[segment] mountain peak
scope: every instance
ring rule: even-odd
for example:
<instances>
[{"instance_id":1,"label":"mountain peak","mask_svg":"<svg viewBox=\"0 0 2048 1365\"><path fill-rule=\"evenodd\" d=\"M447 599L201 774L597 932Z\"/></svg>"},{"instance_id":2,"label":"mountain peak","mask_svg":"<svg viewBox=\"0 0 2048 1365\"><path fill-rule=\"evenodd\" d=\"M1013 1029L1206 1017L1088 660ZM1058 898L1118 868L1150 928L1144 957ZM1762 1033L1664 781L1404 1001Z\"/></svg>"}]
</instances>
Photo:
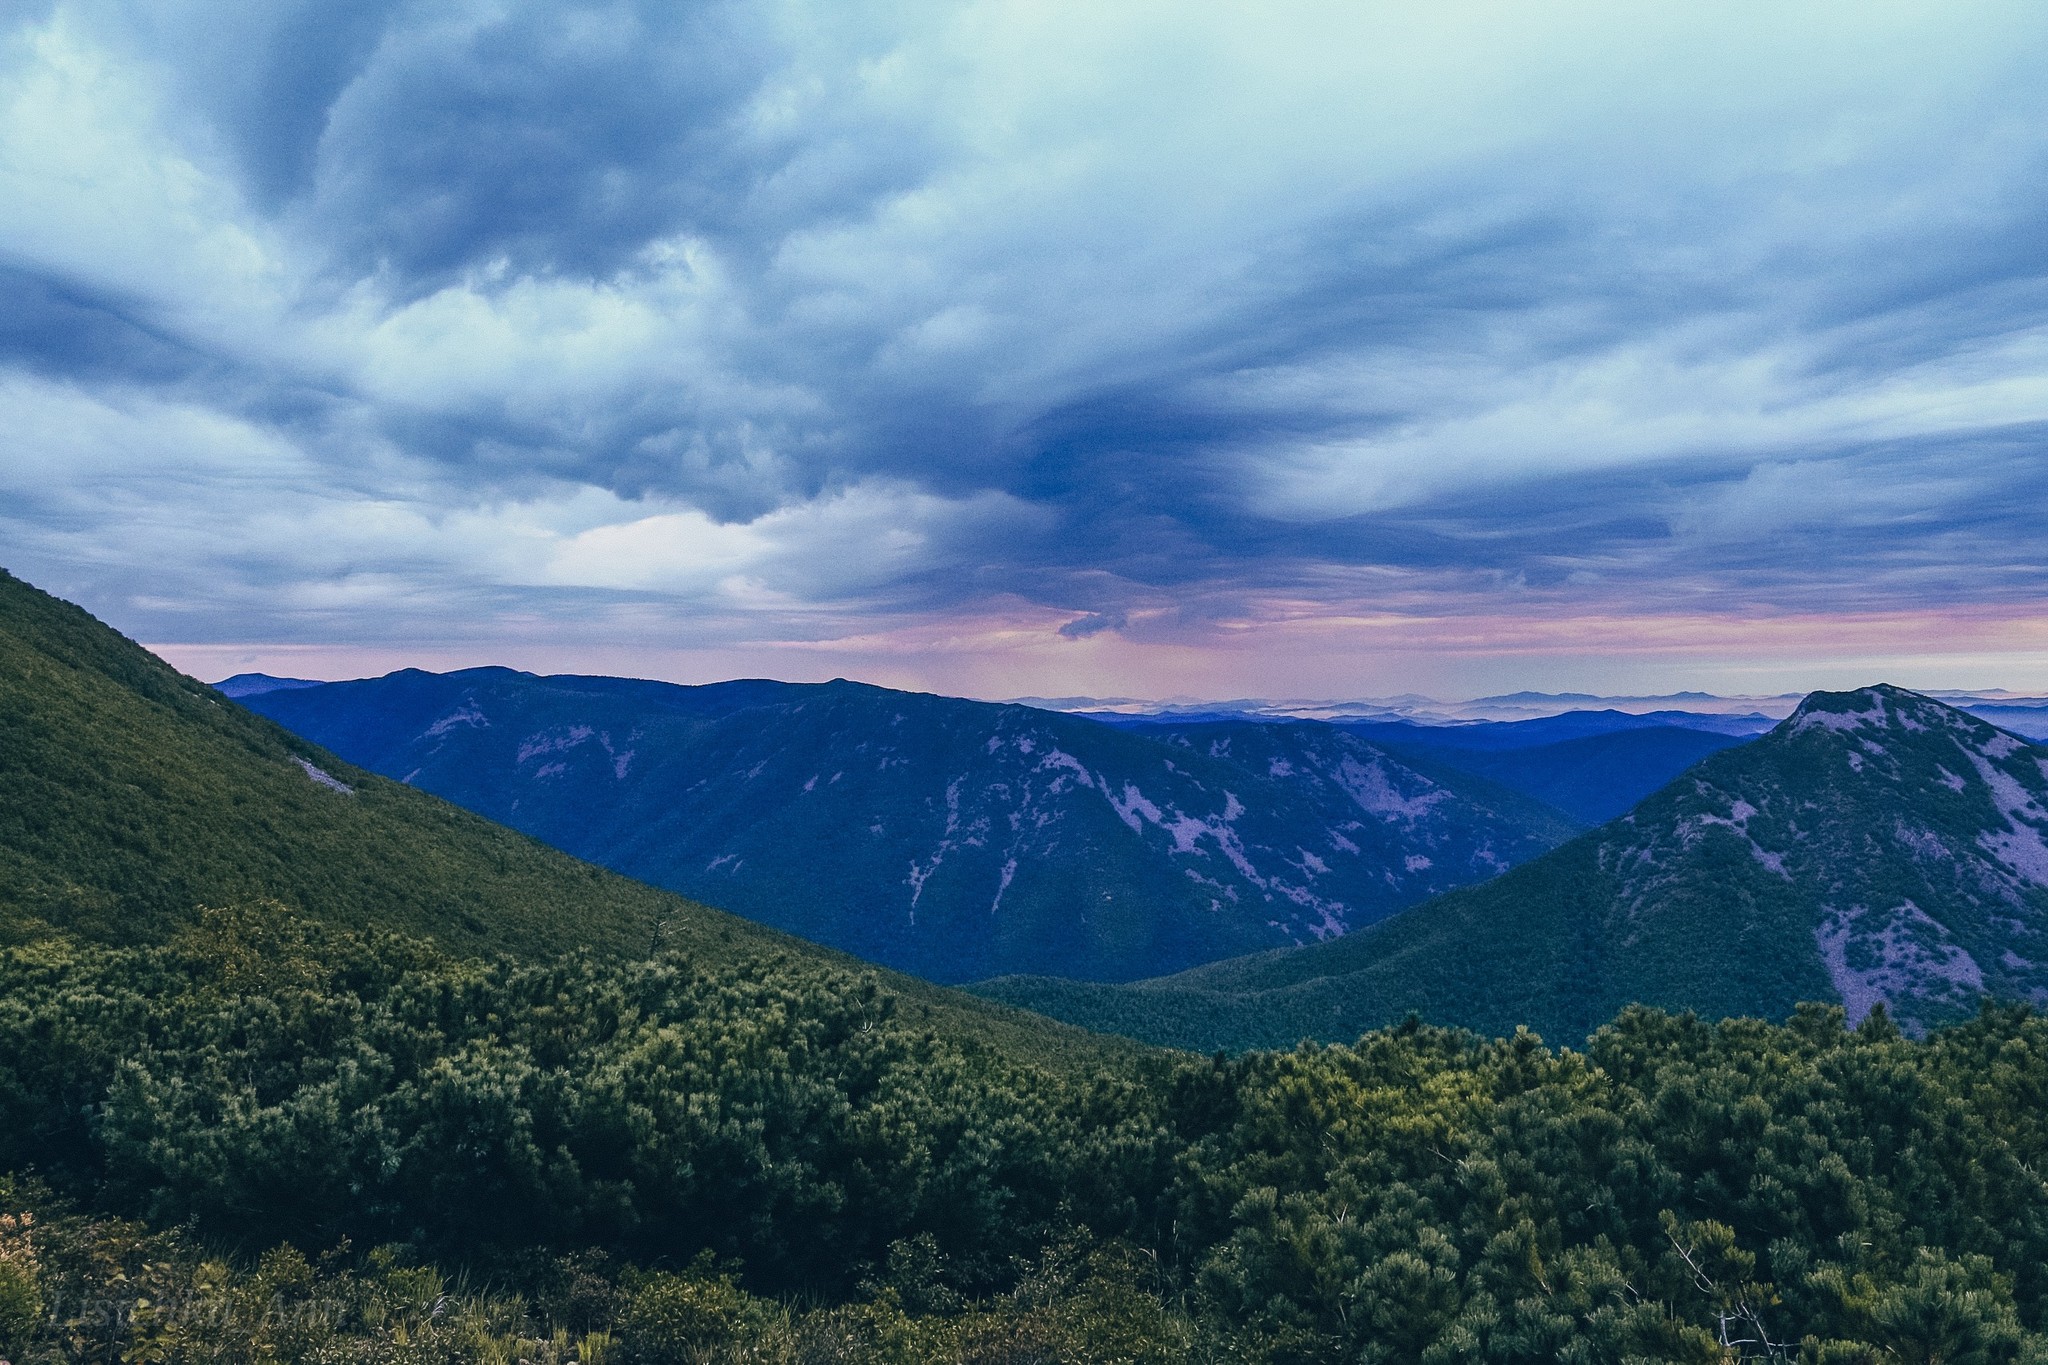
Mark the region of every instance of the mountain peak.
<instances>
[{"instance_id":1,"label":"mountain peak","mask_svg":"<svg viewBox=\"0 0 2048 1365\"><path fill-rule=\"evenodd\" d=\"M1976 768L1976 782L1997 794L2008 779L1993 772L2031 747L2030 742L1932 697L1884 683L1852 691L1811 694L1774 734L1774 740L1799 742L1802 737L1824 737L1828 748L1841 750L1851 772L1926 785L1930 780L1960 793ZM1999 797L1995 803L2003 814L2013 802ZM2024 783L2034 781L2032 767L2025 767Z\"/></svg>"},{"instance_id":2,"label":"mountain peak","mask_svg":"<svg viewBox=\"0 0 2048 1365\"><path fill-rule=\"evenodd\" d=\"M1991 727L1948 705L1927 696L1890 684L1880 683L1848 691L1837 692L1817 691L1807 696L1784 724L1787 731L1795 734L1817 729L1838 732L1893 729L1914 732L1961 726Z\"/></svg>"},{"instance_id":3,"label":"mountain peak","mask_svg":"<svg viewBox=\"0 0 2048 1365\"><path fill-rule=\"evenodd\" d=\"M1286 1042L1306 1025L1323 1037L1346 1037L1417 1010L1429 1019L1500 1033L1526 1022L1559 1039L1580 1036L1632 1001L1720 1016L1785 1017L1799 1001L1839 1000L1853 1023L1880 1004L1910 1032L1967 1016L1984 995L2048 1006L2048 751L1931 697L1882 684L1809 696L1771 735L1708 758L1610 824L1480 886L1452 893L1340 940L1282 955L1203 967L1111 1007L1169 1020L1152 1034L1186 1046ZM1061 1002L1021 988L1001 998L1046 1009ZM1091 1002L1062 1016L1084 1023L1100 1018Z\"/></svg>"}]
</instances>

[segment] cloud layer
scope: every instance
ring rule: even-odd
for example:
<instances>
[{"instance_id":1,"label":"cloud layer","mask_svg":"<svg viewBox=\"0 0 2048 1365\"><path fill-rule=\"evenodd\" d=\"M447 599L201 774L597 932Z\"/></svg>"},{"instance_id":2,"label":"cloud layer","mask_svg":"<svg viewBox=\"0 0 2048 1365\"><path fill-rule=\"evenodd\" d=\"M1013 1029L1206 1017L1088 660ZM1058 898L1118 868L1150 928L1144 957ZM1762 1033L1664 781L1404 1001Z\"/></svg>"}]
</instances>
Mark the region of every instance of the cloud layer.
<instances>
[{"instance_id":1,"label":"cloud layer","mask_svg":"<svg viewBox=\"0 0 2048 1365\"><path fill-rule=\"evenodd\" d=\"M1900 659L1935 646L1924 636L1871 652L1880 623L1926 614L1976 666L2034 669L2048 578L2037 513L2048 487L2048 123L2039 114L2048 14L2034 4L1670 8L1629 4L940 5L58 0L15 10L0 46L0 525L8 565L154 641L265 646L512 660L576 648L645 671L860 667L898 681L1006 691L1161 690L1175 677L1276 692L1312 658L1340 691L1458 681L1448 658L1542 656L1553 679L1601 686L1600 657L1700 660L1674 639L1715 639L1723 667L1807 622L1803 663Z\"/></svg>"}]
</instances>

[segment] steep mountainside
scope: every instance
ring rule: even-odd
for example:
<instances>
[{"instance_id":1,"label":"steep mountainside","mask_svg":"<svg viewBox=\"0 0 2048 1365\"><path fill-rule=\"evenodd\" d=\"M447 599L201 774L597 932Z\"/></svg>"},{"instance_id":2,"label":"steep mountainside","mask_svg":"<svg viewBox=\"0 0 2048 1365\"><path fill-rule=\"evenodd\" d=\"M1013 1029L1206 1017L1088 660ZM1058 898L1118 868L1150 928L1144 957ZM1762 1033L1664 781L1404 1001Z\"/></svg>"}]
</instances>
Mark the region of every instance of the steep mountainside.
<instances>
[{"instance_id":1,"label":"steep mountainside","mask_svg":"<svg viewBox=\"0 0 2048 1365\"><path fill-rule=\"evenodd\" d=\"M1798 1000L1841 1001L1857 1019L1878 1002L1914 1029L1967 1013L1983 994L2048 1002L2048 753L1959 710L1885 685L1845 694L1815 694L1766 738L1712 757L1620 819L1486 885L1452 893L1339 942L1246 958L1122 988L1030 979L989 982L986 994L1097 1027L1198 1047L1289 1043L1300 1037L1343 1038L1418 1010L1426 1019L1500 1032L1522 1023L1571 1042L1631 1001L1721 1015L1784 1017Z\"/></svg>"},{"instance_id":2,"label":"steep mountainside","mask_svg":"<svg viewBox=\"0 0 2048 1365\"><path fill-rule=\"evenodd\" d=\"M355 768L184 676L85 613L0 571L0 947L56 933L119 943L155 943L191 925L198 906L246 908L271 901L340 926L388 928L427 937L456 952L503 951L535 958L578 947L623 960L662 947L702 964L783 961L791 973L873 976L863 964L589 865L419 791ZM1101 1057L1102 1046L1071 1031L887 972L878 975L906 1015L953 1036L987 1038L1015 1055Z\"/></svg>"},{"instance_id":3,"label":"steep mountainside","mask_svg":"<svg viewBox=\"0 0 2048 1365\"><path fill-rule=\"evenodd\" d=\"M1587 736L1523 748L1497 749L1428 748L1418 751L1440 763L1494 781L1546 803L1589 825L1601 824L1620 815L1706 757L1748 741L1741 737L1670 726L1655 726Z\"/></svg>"},{"instance_id":4,"label":"steep mountainside","mask_svg":"<svg viewBox=\"0 0 2048 1365\"><path fill-rule=\"evenodd\" d=\"M1446 889L1480 880L1562 842L1576 827L1557 812L1489 782L1389 752L1324 725L1227 723L1161 738L1033 709L898 692L851 683L797 685L752 681L701 687L478 670L446 675L417 673L251 697L249 705L355 762L436 793L590 860L868 958L946 982L1020 971L1121 980L1266 948L1330 938Z\"/></svg>"},{"instance_id":5,"label":"steep mountainside","mask_svg":"<svg viewBox=\"0 0 2048 1365\"><path fill-rule=\"evenodd\" d=\"M374 923L433 935L456 947L646 949L657 922L683 908L663 896L569 859L430 797L354 769L173 670L78 609L0 575L0 917L17 935L42 925L115 940L148 940L193 906L273 897L351 924Z\"/></svg>"}]
</instances>

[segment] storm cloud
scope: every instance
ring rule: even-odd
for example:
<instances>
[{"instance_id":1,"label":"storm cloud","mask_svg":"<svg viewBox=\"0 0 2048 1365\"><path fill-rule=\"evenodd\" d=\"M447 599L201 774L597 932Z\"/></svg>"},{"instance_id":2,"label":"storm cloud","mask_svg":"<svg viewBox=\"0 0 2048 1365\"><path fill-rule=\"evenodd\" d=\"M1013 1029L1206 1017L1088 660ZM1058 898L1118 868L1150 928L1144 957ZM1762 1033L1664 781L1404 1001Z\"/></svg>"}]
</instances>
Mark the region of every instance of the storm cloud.
<instances>
[{"instance_id":1,"label":"storm cloud","mask_svg":"<svg viewBox=\"0 0 2048 1365\"><path fill-rule=\"evenodd\" d=\"M1280 4L410 3L59 0L18 9L0 39L0 531L8 567L168 645L328 646L390 661L458 643L473 661L562 646L696 651L710 669L808 648L842 660L1011 651L1019 666L966 678L904 662L888 679L994 690L1137 689L1267 638L1356 656L1322 688L1413 684L1379 649L1476 651L1477 621L1555 620L1562 655L1584 619L1668 643L1694 618L1725 648L1744 620L1890 620L1918 610L2003 624L1964 645L2024 660L2048 585L2037 511L2048 492L2048 14L2037 5ZM1259 669L1232 665L1215 685L1249 690ZM1116 684L1148 648L1158 667Z\"/></svg>"}]
</instances>

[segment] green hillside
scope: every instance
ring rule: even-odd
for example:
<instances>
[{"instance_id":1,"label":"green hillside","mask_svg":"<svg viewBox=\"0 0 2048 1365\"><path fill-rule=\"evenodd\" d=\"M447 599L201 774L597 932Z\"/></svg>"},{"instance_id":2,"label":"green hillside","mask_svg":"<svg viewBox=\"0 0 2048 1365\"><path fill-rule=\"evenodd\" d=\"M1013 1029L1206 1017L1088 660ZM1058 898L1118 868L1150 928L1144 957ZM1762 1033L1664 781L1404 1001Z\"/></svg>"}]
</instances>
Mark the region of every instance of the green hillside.
<instances>
[{"instance_id":1,"label":"green hillside","mask_svg":"<svg viewBox=\"0 0 2048 1365\"><path fill-rule=\"evenodd\" d=\"M51 931L115 945L160 943L191 923L196 908L273 901L336 925L420 935L457 954L505 952L535 960L573 949L625 960L663 949L711 964L775 952L843 972L869 973L868 965L592 866L434 797L353 767L189 679L81 610L0 571L0 942L28 942ZM1023 1053L1057 1057L1073 1047L1091 1059L1125 1047L904 977L882 974L908 1010Z\"/></svg>"},{"instance_id":2,"label":"green hillside","mask_svg":"<svg viewBox=\"0 0 2048 1365\"><path fill-rule=\"evenodd\" d=\"M1379 925L1325 944L1246 957L1122 987L1020 976L978 986L986 995L1080 1024L1196 1049L1288 1046L1300 1038L1345 1039L1413 1014L1497 1035L1521 1025L1572 1043L1633 1002L1721 1017L1783 1018L1801 1001L1840 1001L1855 1021L1879 1002L1911 1029L1968 1016L1982 995L2033 1000L2048 996L2048 973L2035 942L2048 926L2048 754L1970 715L1901 689L1816 694L1767 737L1709 758L1627 815L1487 884L1447 894Z\"/></svg>"},{"instance_id":3,"label":"green hillside","mask_svg":"<svg viewBox=\"0 0 2048 1365\"><path fill-rule=\"evenodd\" d=\"M1070 1030L917 984L609 877L297 746L73 611L5 580L3 846L11 943L0 944L0 1357L27 1365L937 1365L1655 1361L1801 1360L2024 1363L2048 1359L2047 1022L2024 1008L1995 1008L1915 1042L1876 1013L1852 1031L1841 1008L1803 1007L1782 1024L1626 1011L1576 1051L1409 1024L1339 1045L1216 1058L1096 1045ZM1981 813L1937 776L1961 839ZM1992 784L1992 809L2024 812L2008 785ZM2036 761L1992 742L1985 762Z\"/></svg>"},{"instance_id":4,"label":"green hillside","mask_svg":"<svg viewBox=\"0 0 2048 1365\"><path fill-rule=\"evenodd\" d=\"M661 924L703 914L700 909L567 859L519 835L344 763L225 700L73 607L6 575L0 578L0 921L15 938L49 927L117 943L159 940L197 905L273 898L349 925L375 925L429 935L459 950L505 949L534 954L582 945L613 952L646 951ZM317 781L303 761L351 790Z\"/></svg>"}]
</instances>

